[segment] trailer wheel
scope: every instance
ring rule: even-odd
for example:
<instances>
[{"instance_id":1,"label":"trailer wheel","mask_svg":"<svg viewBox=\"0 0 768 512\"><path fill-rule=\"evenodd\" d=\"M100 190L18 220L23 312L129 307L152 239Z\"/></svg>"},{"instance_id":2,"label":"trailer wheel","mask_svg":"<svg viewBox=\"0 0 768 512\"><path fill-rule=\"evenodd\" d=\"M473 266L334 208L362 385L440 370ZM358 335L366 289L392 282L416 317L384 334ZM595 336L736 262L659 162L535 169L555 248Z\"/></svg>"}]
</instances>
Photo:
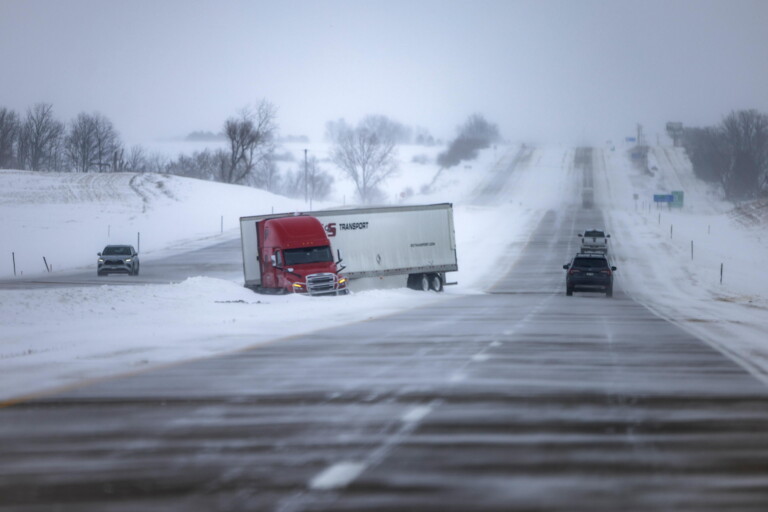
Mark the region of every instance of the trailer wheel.
<instances>
[{"instance_id":1,"label":"trailer wheel","mask_svg":"<svg viewBox=\"0 0 768 512\"><path fill-rule=\"evenodd\" d=\"M431 288L430 278L431 274L409 274L407 282L407 287L414 290L419 291L429 291Z\"/></svg>"},{"instance_id":2,"label":"trailer wheel","mask_svg":"<svg viewBox=\"0 0 768 512\"><path fill-rule=\"evenodd\" d=\"M436 274L430 274L429 281L430 282L429 287L432 290L436 292L443 292L443 283L440 275L435 273Z\"/></svg>"}]
</instances>

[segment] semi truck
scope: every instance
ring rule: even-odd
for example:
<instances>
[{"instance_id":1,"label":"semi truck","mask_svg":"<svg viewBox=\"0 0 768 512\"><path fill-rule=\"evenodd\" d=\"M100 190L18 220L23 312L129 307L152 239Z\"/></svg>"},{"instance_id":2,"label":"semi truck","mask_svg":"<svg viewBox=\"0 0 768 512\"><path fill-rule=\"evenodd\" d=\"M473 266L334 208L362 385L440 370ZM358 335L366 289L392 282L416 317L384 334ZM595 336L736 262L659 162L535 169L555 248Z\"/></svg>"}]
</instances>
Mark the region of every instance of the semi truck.
<instances>
[{"instance_id":1,"label":"semi truck","mask_svg":"<svg viewBox=\"0 0 768 512\"><path fill-rule=\"evenodd\" d=\"M343 271L345 290L349 279L353 282L367 278L393 278L402 279L402 285L413 289L442 291L447 283L446 272L458 271L452 203L441 204L339 209L297 213L294 217L313 217L320 223L336 258L336 272ZM240 218L245 280L245 286L254 289L262 287L261 274L266 257L259 258L258 233L258 223L273 217L284 218L289 217L283 214L275 216L253 216Z\"/></svg>"},{"instance_id":2,"label":"semi truck","mask_svg":"<svg viewBox=\"0 0 768 512\"><path fill-rule=\"evenodd\" d=\"M241 218L241 240L245 280L245 286L255 291L263 293L303 293L311 295L341 295L347 293L346 278L340 274L339 261L335 261L329 240L322 225L316 218L306 215L290 215L284 214Z\"/></svg>"}]
</instances>

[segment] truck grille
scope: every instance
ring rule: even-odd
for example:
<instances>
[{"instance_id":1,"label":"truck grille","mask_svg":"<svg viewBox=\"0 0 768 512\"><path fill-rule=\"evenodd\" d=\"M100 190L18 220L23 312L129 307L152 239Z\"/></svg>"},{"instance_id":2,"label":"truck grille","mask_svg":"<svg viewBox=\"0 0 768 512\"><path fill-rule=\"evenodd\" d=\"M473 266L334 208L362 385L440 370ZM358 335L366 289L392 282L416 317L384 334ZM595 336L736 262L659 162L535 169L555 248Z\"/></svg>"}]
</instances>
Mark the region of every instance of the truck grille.
<instances>
[{"instance_id":1,"label":"truck grille","mask_svg":"<svg viewBox=\"0 0 768 512\"><path fill-rule=\"evenodd\" d=\"M321 273L317 274L311 274L306 276L307 292L311 295L317 295L331 293L335 293L336 275L332 273Z\"/></svg>"}]
</instances>

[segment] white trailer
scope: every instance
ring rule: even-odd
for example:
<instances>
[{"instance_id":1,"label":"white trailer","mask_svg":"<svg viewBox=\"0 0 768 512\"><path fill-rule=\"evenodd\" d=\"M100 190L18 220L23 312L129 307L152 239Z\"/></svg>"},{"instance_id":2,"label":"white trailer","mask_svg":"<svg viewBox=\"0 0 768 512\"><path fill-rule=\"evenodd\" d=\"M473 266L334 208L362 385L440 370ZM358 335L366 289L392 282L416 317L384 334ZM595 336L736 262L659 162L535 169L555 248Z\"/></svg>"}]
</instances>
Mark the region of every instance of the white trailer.
<instances>
[{"instance_id":1,"label":"white trailer","mask_svg":"<svg viewBox=\"0 0 768 512\"><path fill-rule=\"evenodd\" d=\"M446 283L446 272L458 271L452 206L449 202L442 204L326 210L301 213L318 218L323 225L330 241L333 251L341 256L343 268L342 273L353 282L367 278L385 278L393 276L403 276L403 284L415 289L441 291ZM269 216L241 217L241 230L246 284L257 278L258 264L252 264L257 252L247 247L255 244L247 234L255 232L254 223Z\"/></svg>"}]
</instances>

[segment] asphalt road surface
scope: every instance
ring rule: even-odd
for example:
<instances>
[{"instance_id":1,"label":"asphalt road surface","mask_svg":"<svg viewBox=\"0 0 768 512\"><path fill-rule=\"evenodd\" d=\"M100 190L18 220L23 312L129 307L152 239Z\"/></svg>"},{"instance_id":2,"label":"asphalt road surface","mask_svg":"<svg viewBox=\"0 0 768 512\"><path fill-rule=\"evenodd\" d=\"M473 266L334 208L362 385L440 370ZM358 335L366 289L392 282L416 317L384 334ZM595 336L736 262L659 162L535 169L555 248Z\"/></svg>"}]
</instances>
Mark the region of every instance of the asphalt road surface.
<instances>
[{"instance_id":1,"label":"asphalt road surface","mask_svg":"<svg viewBox=\"0 0 768 512\"><path fill-rule=\"evenodd\" d=\"M580 196L573 206L546 214L518 262L511 261L490 293L453 298L391 316L276 341L250 350L100 382L85 387L0 409L0 511L8 511L428 511L765 511L768 507L768 387L703 342L649 312L622 292L619 267L613 299L591 292L565 297L563 264L578 249L577 231L601 224L600 211L580 208ZM589 165L590 158L581 152L574 173Z\"/></svg>"},{"instance_id":2,"label":"asphalt road surface","mask_svg":"<svg viewBox=\"0 0 768 512\"><path fill-rule=\"evenodd\" d=\"M0 279L0 289L22 289L52 287L151 284L178 283L190 277L202 275L215 278L230 278L233 272L242 272L242 255L240 239L236 238L191 251L181 253L171 256L155 258L140 257L140 272L138 276L116 273L100 276L96 276L96 252L102 248L94 249L93 268L43 274L32 277L20 277L9 279Z\"/></svg>"}]
</instances>

